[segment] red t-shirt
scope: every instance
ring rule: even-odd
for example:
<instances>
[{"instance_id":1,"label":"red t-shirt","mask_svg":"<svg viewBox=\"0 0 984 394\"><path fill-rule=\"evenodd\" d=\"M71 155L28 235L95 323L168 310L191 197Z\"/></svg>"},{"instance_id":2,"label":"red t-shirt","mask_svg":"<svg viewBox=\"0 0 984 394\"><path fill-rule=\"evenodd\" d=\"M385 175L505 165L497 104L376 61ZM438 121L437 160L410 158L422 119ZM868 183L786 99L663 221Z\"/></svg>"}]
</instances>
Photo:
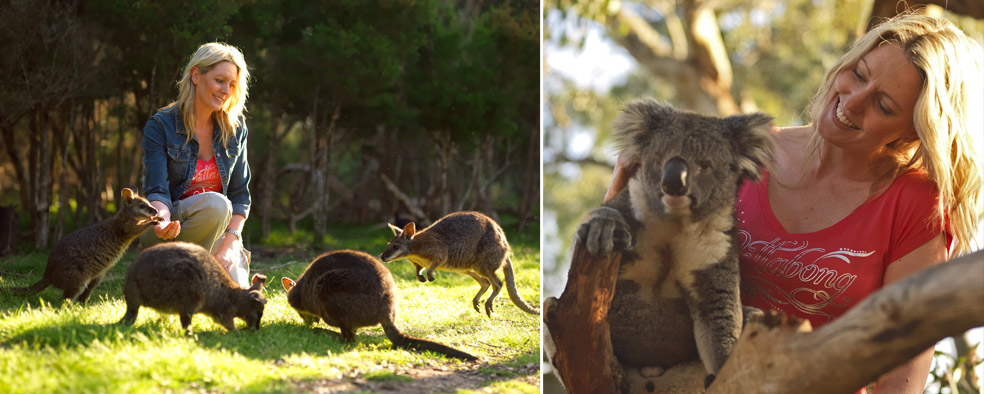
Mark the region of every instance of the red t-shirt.
<instances>
[{"instance_id":1,"label":"red t-shirt","mask_svg":"<svg viewBox=\"0 0 984 394\"><path fill-rule=\"evenodd\" d=\"M943 227L936 215L938 196L937 188L924 172L912 170L897 178L882 195L860 206L843 219L829 227L815 232L798 234L788 233L774 215L768 197L768 173L763 181L756 183L747 182L741 187L737 204L740 252L741 292L742 303L765 310L775 309L806 319L816 328L838 317L883 285L883 278L887 266L930 240L941 232Z\"/></svg>"},{"instance_id":2,"label":"red t-shirt","mask_svg":"<svg viewBox=\"0 0 984 394\"><path fill-rule=\"evenodd\" d=\"M210 160L206 161L199 159L197 163L195 173L191 182L188 188L180 198L183 199L198 194L206 192L222 192L222 188L221 177L216 164L214 155Z\"/></svg>"}]
</instances>

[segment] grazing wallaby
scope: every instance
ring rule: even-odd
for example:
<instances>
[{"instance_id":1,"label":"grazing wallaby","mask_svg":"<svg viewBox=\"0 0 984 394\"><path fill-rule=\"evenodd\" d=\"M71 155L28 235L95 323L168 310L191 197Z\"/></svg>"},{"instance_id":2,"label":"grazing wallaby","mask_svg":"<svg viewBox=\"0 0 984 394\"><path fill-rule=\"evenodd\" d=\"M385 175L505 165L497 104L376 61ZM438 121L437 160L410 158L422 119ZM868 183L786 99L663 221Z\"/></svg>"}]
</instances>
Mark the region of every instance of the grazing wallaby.
<instances>
[{"instance_id":1,"label":"grazing wallaby","mask_svg":"<svg viewBox=\"0 0 984 394\"><path fill-rule=\"evenodd\" d=\"M119 324L133 325L141 306L147 306L160 312L179 314L182 327L189 335L192 315L203 312L230 332L235 330L234 317L244 320L249 328L258 329L266 301L262 293L267 277L258 274L253 276L251 288L242 289L228 274L208 251L199 245L185 242L167 242L149 248L143 251L131 265L127 273L123 291L127 309Z\"/></svg>"},{"instance_id":2,"label":"grazing wallaby","mask_svg":"<svg viewBox=\"0 0 984 394\"><path fill-rule=\"evenodd\" d=\"M101 222L77 230L61 238L50 252L43 277L36 283L28 287L15 289L17 293L24 295L37 293L50 286L61 289L65 298L84 303L89 297L93 289L100 284L108 270L117 263L134 239L158 222L157 211L148 201L129 188L124 188L121 193L122 198L121 205L113 216Z\"/></svg>"},{"instance_id":3,"label":"grazing wallaby","mask_svg":"<svg viewBox=\"0 0 984 394\"><path fill-rule=\"evenodd\" d=\"M433 270L441 270L463 273L472 277L479 283L480 289L473 299L473 306L476 311L481 312L478 305L481 297L491 284L493 291L485 303L485 311L490 317L493 310L493 301L501 290L502 282L496 274L497 270L504 267L507 291L512 302L526 313L539 314L520 297L516 289L510 254L510 248L503 231L497 223L486 215L476 212L457 212L446 215L430 226L420 231L415 231L415 224L411 222L402 228L390 225L395 236L388 244L381 257L384 263L407 257L414 265L416 277L420 282L433 281ZM426 267L426 277L420 273L422 267Z\"/></svg>"},{"instance_id":4,"label":"grazing wallaby","mask_svg":"<svg viewBox=\"0 0 984 394\"><path fill-rule=\"evenodd\" d=\"M296 282L286 277L282 278L282 284L287 293L288 302L299 314L306 324L312 324L321 318L326 324L339 328L343 341L350 342L355 341L355 329L362 327L381 325L386 335L396 347L424 351L429 351L469 361L476 360L475 356L438 343L407 336L395 324L396 314L395 285L390 272L383 264L367 253L349 250L341 250L323 254L314 260Z\"/></svg>"}]
</instances>

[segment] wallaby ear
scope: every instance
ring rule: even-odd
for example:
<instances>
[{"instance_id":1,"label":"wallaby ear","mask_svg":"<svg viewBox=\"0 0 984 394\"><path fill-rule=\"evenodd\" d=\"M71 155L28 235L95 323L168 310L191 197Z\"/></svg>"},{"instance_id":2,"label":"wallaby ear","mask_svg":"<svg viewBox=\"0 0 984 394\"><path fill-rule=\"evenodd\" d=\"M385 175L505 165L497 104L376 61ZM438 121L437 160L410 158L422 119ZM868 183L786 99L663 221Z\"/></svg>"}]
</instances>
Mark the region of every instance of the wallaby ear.
<instances>
[{"instance_id":1,"label":"wallaby ear","mask_svg":"<svg viewBox=\"0 0 984 394\"><path fill-rule=\"evenodd\" d=\"M286 277L282 277L281 282L284 289L289 292L296 284L296 282Z\"/></svg>"},{"instance_id":2,"label":"wallaby ear","mask_svg":"<svg viewBox=\"0 0 984 394\"><path fill-rule=\"evenodd\" d=\"M744 115L735 115L724 119L732 132L732 148L736 155L736 167L740 172L742 180L760 181L764 173L775 159L774 139L771 134L775 127L772 123L772 116L760 113Z\"/></svg>"},{"instance_id":3,"label":"wallaby ear","mask_svg":"<svg viewBox=\"0 0 984 394\"><path fill-rule=\"evenodd\" d=\"M394 236L400 236L403 230L399 227L389 223L386 223L393 232Z\"/></svg>"},{"instance_id":4,"label":"wallaby ear","mask_svg":"<svg viewBox=\"0 0 984 394\"><path fill-rule=\"evenodd\" d=\"M258 289L263 289L263 287L267 281L267 277L265 275L259 274L254 274L251 281L251 287L255 287Z\"/></svg>"},{"instance_id":5,"label":"wallaby ear","mask_svg":"<svg viewBox=\"0 0 984 394\"><path fill-rule=\"evenodd\" d=\"M129 204L135 198L136 194L132 189L128 188L123 188L121 192L122 200L124 204Z\"/></svg>"},{"instance_id":6,"label":"wallaby ear","mask_svg":"<svg viewBox=\"0 0 984 394\"><path fill-rule=\"evenodd\" d=\"M410 222L403 228L402 233L403 234L408 238L412 238L414 236L415 232L415 226L414 222Z\"/></svg>"},{"instance_id":7,"label":"wallaby ear","mask_svg":"<svg viewBox=\"0 0 984 394\"><path fill-rule=\"evenodd\" d=\"M266 299L257 291L252 291L249 293L251 299L264 305L266 304Z\"/></svg>"}]
</instances>

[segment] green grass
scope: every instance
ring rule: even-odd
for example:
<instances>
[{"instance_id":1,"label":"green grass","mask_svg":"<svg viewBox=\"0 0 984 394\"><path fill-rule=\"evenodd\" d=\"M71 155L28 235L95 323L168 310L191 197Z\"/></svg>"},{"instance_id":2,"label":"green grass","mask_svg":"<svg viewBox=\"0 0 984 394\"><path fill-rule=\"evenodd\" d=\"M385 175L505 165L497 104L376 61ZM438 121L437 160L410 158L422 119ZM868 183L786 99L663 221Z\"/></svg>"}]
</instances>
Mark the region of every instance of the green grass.
<instances>
[{"instance_id":1,"label":"green grass","mask_svg":"<svg viewBox=\"0 0 984 394\"><path fill-rule=\"evenodd\" d=\"M524 313L510 302L505 289L498 295L492 319L473 310L470 302L479 285L465 275L438 271L435 282L421 283L414 278L412 266L406 259L388 264L400 293L397 325L410 335L443 343L481 357L479 363L466 363L429 353L424 354L395 349L378 326L359 330L356 344L343 343L326 331L338 331L321 323L308 328L288 305L279 279L284 276L296 279L316 253L304 251L282 256L268 251L254 257L251 269L271 277L266 293L268 300L260 330L228 332L202 314L192 319L193 337L184 336L176 315L165 315L144 307L133 327L116 325L126 308L121 295L122 278L137 253L128 253L110 272L85 306L61 301L61 291L51 288L30 297L13 296L6 288L28 285L39 279L46 263L47 253L21 254L0 259L0 321L0 393L72 392L153 392L184 391L265 393L311 390L316 384L365 381L397 387L418 383L405 371L423 368L439 368L459 375L480 376L476 391L457 392L502 392L535 393L539 391L540 317ZM539 298L539 249L533 228L526 234L511 235L517 286L523 298L534 305ZM331 249L354 248L378 256L390 235L388 229L351 227L325 242ZM292 238L276 232L275 236L287 240ZM435 387L433 392L448 392L442 387Z\"/></svg>"}]
</instances>

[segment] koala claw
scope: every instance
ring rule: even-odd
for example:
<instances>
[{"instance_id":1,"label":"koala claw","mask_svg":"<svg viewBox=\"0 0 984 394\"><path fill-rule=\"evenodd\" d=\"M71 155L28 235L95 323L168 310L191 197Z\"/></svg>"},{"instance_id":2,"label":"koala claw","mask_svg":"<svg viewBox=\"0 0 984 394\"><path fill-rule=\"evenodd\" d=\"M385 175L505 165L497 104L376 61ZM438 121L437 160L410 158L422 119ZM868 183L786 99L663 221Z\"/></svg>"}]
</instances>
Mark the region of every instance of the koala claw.
<instances>
[{"instance_id":1,"label":"koala claw","mask_svg":"<svg viewBox=\"0 0 984 394\"><path fill-rule=\"evenodd\" d=\"M580 226L577 232L577 237L592 255L601 256L606 256L617 250L630 250L634 245L634 240L625 221L618 212L608 208L601 208L592 213L591 218Z\"/></svg>"}]
</instances>

